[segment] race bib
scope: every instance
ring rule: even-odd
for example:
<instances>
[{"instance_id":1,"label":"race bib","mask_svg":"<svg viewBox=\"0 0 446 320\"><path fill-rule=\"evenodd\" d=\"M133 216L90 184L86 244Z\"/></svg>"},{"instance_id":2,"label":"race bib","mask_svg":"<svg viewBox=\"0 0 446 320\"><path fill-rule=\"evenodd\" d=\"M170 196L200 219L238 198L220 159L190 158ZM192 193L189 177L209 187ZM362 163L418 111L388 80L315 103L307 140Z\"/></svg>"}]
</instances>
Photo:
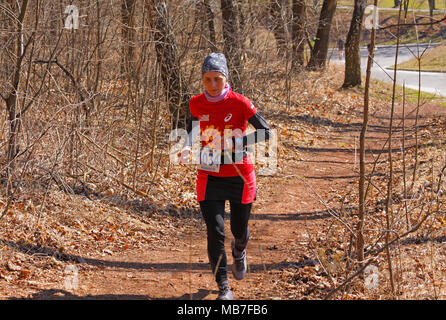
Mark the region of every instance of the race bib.
<instances>
[{"instance_id":1,"label":"race bib","mask_svg":"<svg viewBox=\"0 0 446 320\"><path fill-rule=\"evenodd\" d=\"M213 172L219 172L221 161L221 150L213 149L206 147L205 147L201 149L200 156L200 164L198 165L198 169Z\"/></svg>"}]
</instances>

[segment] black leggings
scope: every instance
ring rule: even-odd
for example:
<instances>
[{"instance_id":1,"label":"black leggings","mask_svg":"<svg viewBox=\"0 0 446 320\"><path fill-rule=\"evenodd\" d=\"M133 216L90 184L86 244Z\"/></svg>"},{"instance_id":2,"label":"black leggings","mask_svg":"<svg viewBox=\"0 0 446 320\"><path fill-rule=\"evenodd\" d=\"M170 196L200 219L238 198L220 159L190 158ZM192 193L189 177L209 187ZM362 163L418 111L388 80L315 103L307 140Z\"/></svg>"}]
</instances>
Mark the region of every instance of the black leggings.
<instances>
[{"instance_id":1,"label":"black leggings","mask_svg":"<svg viewBox=\"0 0 446 320\"><path fill-rule=\"evenodd\" d=\"M224 224L225 200L206 200L199 202L201 209L207 228L207 247L209 259L213 274L214 272L217 283L227 279L227 261L224 243L225 239ZM230 219L231 231L235 239L235 249L240 252L245 249L249 239L249 231L248 224L252 203L248 204L243 204L230 201ZM218 266L217 270L214 269Z\"/></svg>"}]
</instances>

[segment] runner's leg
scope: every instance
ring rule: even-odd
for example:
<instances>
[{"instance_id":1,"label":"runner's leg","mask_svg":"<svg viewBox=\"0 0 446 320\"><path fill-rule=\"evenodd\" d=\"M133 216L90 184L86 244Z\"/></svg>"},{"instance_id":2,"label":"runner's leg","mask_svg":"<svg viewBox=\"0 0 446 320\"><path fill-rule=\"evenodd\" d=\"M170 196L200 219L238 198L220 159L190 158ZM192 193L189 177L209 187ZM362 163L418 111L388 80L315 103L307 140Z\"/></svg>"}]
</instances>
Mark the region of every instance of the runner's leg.
<instances>
[{"instance_id":1,"label":"runner's leg","mask_svg":"<svg viewBox=\"0 0 446 320\"><path fill-rule=\"evenodd\" d=\"M252 206L252 203L246 204L239 203L230 201L231 219L231 231L234 236L235 240L235 248L238 252L242 252L246 248L249 238L249 230L248 223Z\"/></svg>"},{"instance_id":2,"label":"runner's leg","mask_svg":"<svg viewBox=\"0 0 446 320\"><path fill-rule=\"evenodd\" d=\"M207 229L207 249L212 271L215 275L216 283L221 283L222 281L227 280L227 270L226 272L227 261L224 244L225 239L224 226L225 200L207 200L199 202L203 217L205 221ZM218 263L218 268L216 272L214 271Z\"/></svg>"}]
</instances>

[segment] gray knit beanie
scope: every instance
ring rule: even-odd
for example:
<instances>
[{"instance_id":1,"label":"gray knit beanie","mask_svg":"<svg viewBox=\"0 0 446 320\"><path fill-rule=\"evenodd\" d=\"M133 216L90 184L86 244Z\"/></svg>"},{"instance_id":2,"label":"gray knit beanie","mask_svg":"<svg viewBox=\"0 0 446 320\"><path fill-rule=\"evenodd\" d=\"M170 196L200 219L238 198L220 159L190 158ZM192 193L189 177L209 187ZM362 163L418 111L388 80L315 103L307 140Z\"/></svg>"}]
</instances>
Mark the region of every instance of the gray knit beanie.
<instances>
[{"instance_id":1,"label":"gray knit beanie","mask_svg":"<svg viewBox=\"0 0 446 320\"><path fill-rule=\"evenodd\" d=\"M204 62L202 66L202 75L207 72L212 71L214 71L222 73L228 80L229 78L229 74L226 59L224 54L220 53L211 53L211 54L205 57Z\"/></svg>"}]
</instances>

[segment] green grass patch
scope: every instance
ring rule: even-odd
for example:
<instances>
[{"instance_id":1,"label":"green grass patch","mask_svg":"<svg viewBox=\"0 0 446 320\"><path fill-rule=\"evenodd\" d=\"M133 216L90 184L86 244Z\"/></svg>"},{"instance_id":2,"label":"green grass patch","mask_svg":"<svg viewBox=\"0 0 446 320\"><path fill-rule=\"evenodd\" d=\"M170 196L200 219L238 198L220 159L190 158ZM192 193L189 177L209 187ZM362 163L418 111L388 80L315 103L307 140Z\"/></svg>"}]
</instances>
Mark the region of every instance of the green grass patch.
<instances>
[{"instance_id":1,"label":"green grass patch","mask_svg":"<svg viewBox=\"0 0 446 320\"><path fill-rule=\"evenodd\" d=\"M420 61L421 71L446 72L446 43L438 46L430 50L425 52ZM410 60L397 65L399 69L410 70L414 71L418 71L419 68L418 63L418 59L414 58ZM392 65L391 69L395 68Z\"/></svg>"},{"instance_id":2,"label":"green grass patch","mask_svg":"<svg viewBox=\"0 0 446 320\"><path fill-rule=\"evenodd\" d=\"M409 11L404 22L409 25L402 26L399 31L401 44L425 43L432 42L441 42L446 40L446 26L443 22L432 25L423 25L430 22L429 12ZM377 45L395 45L397 41L396 36L398 31L396 26L398 22L398 11L385 11L383 10L379 12L379 24L387 29L377 29L375 35L375 40ZM337 10L332 28L332 38L336 40L339 36L346 38L351 21L352 9L346 10ZM367 45L370 41L370 31L364 30L361 39L361 46ZM437 8L444 8L446 0L436 0L436 4ZM436 21L443 19L444 13L435 13L433 19ZM342 2L338 5L347 4L352 5L354 0L337 0ZM419 24L416 28L413 24L415 20ZM413 0L411 0L409 7L414 6ZM386 2L392 4L393 0ZM370 0L366 3L372 3Z\"/></svg>"},{"instance_id":3,"label":"green grass patch","mask_svg":"<svg viewBox=\"0 0 446 320\"><path fill-rule=\"evenodd\" d=\"M434 42L432 43L440 42L444 41L446 38L446 31L443 35L443 33L437 33L429 37L419 37L417 42L417 38L415 30L411 30L406 34L400 37L400 45L408 44L421 43L425 43ZM394 38L393 39L385 41L379 42L378 45L396 45L398 39ZM364 41L364 43L368 43L371 41Z\"/></svg>"},{"instance_id":4,"label":"green grass patch","mask_svg":"<svg viewBox=\"0 0 446 320\"><path fill-rule=\"evenodd\" d=\"M441 42L446 40L446 27L443 22L440 24L434 24L433 26L427 25L420 25L416 28L415 26L405 26L400 29L400 44L426 43L433 42ZM379 45L395 45L397 41L396 35L397 31L396 27L389 28L391 29L378 30L376 36L376 40ZM380 25L385 26L396 25L398 21L398 15L386 12L380 15ZM430 20L429 16L425 14L417 14L413 12L408 12L406 23L413 23L416 18L419 23L428 23ZM444 15L434 14L433 19L436 21L442 19ZM368 43L370 39L363 39L363 41Z\"/></svg>"},{"instance_id":5,"label":"green grass patch","mask_svg":"<svg viewBox=\"0 0 446 320\"><path fill-rule=\"evenodd\" d=\"M412 9L429 9L429 5L428 0L410 0L409 3L409 8ZM378 7L385 8L393 8L394 6L394 0L378 0ZM354 0L338 0L338 6L353 6L354 2ZM443 0L436 0L435 5L436 9L444 9L445 7L445 1ZM375 2L372 0L367 0L367 5L371 5Z\"/></svg>"},{"instance_id":6,"label":"green grass patch","mask_svg":"<svg viewBox=\"0 0 446 320\"><path fill-rule=\"evenodd\" d=\"M375 79L371 79L370 88L370 94L378 99L390 102L392 101L393 84ZM442 107L446 107L446 97L440 96L424 92L420 92L420 104L430 103L434 103ZM406 88L405 90L406 94L405 101L409 104L416 105L418 100L418 90ZM403 102L403 87L400 85L396 85L395 96L395 101L399 102Z\"/></svg>"}]
</instances>

